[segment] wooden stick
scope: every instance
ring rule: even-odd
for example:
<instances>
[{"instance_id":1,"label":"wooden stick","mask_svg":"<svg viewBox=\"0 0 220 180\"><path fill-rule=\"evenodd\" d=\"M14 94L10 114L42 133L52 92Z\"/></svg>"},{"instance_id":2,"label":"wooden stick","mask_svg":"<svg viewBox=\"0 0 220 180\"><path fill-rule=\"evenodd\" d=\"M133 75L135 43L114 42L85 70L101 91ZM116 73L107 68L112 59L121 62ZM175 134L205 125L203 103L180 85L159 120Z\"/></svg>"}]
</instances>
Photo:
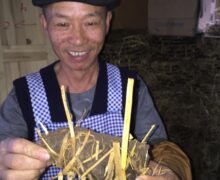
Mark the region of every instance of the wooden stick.
<instances>
[{"instance_id":1,"label":"wooden stick","mask_svg":"<svg viewBox=\"0 0 220 180\"><path fill-rule=\"evenodd\" d=\"M128 78L127 88L126 95L125 115L124 118L124 126L122 140L121 158L121 162L122 170L126 170L127 161L128 147L128 143L130 131L130 125L131 113L132 105L133 93L134 79L130 78Z\"/></svg>"}]
</instances>

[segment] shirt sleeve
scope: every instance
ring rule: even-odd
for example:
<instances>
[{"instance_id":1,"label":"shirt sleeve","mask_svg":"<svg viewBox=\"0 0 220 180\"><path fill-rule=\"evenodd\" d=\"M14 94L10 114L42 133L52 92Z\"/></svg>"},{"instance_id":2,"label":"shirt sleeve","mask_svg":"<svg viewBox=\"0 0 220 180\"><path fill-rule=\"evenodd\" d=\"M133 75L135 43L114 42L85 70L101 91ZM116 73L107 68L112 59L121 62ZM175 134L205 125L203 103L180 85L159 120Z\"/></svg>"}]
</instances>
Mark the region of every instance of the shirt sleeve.
<instances>
[{"instance_id":1,"label":"shirt sleeve","mask_svg":"<svg viewBox=\"0 0 220 180\"><path fill-rule=\"evenodd\" d=\"M164 125L156 109L147 87L143 80L138 75L138 79L140 83L139 86L138 95L138 99L136 115L136 119L134 133L136 137L138 140L142 140L150 129L152 125L156 124L156 128L151 132L150 136L148 136L147 141L150 144L154 144L167 139L167 136Z\"/></svg>"},{"instance_id":2,"label":"shirt sleeve","mask_svg":"<svg viewBox=\"0 0 220 180\"><path fill-rule=\"evenodd\" d=\"M16 96L15 89L13 88L8 95L3 103L0 108L0 140L2 140L9 137L16 137L27 138L28 136L27 124L26 123L24 119L19 105Z\"/></svg>"}]
</instances>

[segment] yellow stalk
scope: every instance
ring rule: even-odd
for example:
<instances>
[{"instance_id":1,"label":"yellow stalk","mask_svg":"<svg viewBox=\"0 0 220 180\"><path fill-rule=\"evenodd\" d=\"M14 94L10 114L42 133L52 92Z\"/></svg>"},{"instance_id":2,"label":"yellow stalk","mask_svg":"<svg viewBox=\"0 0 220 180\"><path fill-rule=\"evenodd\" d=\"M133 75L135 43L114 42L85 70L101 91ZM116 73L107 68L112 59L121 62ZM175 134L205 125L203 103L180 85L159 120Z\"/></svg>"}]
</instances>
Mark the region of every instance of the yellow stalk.
<instances>
[{"instance_id":1,"label":"yellow stalk","mask_svg":"<svg viewBox=\"0 0 220 180\"><path fill-rule=\"evenodd\" d=\"M88 162L92 160L97 157L97 156L96 152L95 154L94 154L90 157L84 160L83 163L83 164ZM99 151L98 153L97 151L98 155L104 151L105 150L99 150Z\"/></svg>"},{"instance_id":2,"label":"yellow stalk","mask_svg":"<svg viewBox=\"0 0 220 180\"><path fill-rule=\"evenodd\" d=\"M69 172L68 172L67 176L67 180L73 180L75 176L75 173L71 171Z\"/></svg>"},{"instance_id":3,"label":"yellow stalk","mask_svg":"<svg viewBox=\"0 0 220 180\"><path fill-rule=\"evenodd\" d=\"M124 124L122 140L121 160L121 162L122 170L126 170L127 161L128 147L128 143L130 131L130 125L131 113L132 105L133 93L134 79L130 78L128 78L127 88L126 95L125 113L124 120Z\"/></svg>"},{"instance_id":4,"label":"yellow stalk","mask_svg":"<svg viewBox=\"0 0 220 180\"><path fill-rule=\"evenodd\" d=\"M60 171L60 173L58 173L58 180L63 180L63 175Z\"/></svg>"},{"instance_id":5,"label":"yellow stalk","mask_svg":"<svg viewBox=\"0 0 220 180\"><path fill-rule=\"evenodd\" d=\"M150 129L141 142L142 143L146 142L147 139L153 130L154 130L156 126L157 125L153 124Z\"/></svg>"},{"instance_id":6,"label":"yellow stalk","mask_svg":"<svg viewBox=\"0 0 220 180\"><path fill-rule=\"evenodd\" d=\"M65 90L65 88L62 84L61 89L61 94L64 107L68 123L70 131L71 138L75 137L74 128L73 130L72 116L68 108L66 95Z\"/></svg>"},{"instance_id":7,"label":"yellow stalk","mask_svg":"<svg viewBox=\"0 0 220 180\"><path fill-rule=\"evenodd\" d=\"M53 150L49 145L45 139L43 137L39 129L38 128L34 129L36 130L38 135L47 148L50 152L52 154L55 156L58 156L58 153Z\"/></svg>"},{"instance_id":8,"label":"yellow stalk","mask_svg":"<svg viewBox=\"0 0 220 180\"><path fill-rule=\"evenodd\" d=\"M114 154L114 156L115 169L116 177L115 175L116 179L121 180L126 180L126 174L124 169L122 169L120 158L121 158L120 155L120 146L119 142L113 142Z\"/></svg>"},{"instance_id":9,"label":"yellow stalk","mask_svg":"<svg viewBox=\"0 0 220 180\"><path fill-rule=\"evenodd\" d=\"M96 160L98 160L99 150L99 141L96 141L96 151L95 156L96 154Z\"/></svg>"},{"instance_id":10,"label":"yellow stalk","mask_svg":"<svg viewBox=\"0 0 220 180\"><path fill-rule=\"evenodd\" d=\"M84 148L87 142L90 135L90 131L89 130L85 137L82 145L77 151L74 157L73 158L66 166L63 170L63 174L66 174L71 168L75 162L77 158L78 155L79 157L79 155Z\"/></svg>"},{"instance_id":11,"label":"yellow stalk","mask_svg":"<svg viewBox=\"0 0 220 180\"><path fill-rule=\"evenodd\" d=\"M111 149L103 156L94 164L93 163L93 167L92 165L89 169L87 169L85 173L84 171L84 174L79 178L85 178L87 174L91 171L100 163L114 150L112 149Z\"/></svg>"},{"instance_id":12,"label":"yellow stalk","mask_svg":"<svg viewBox=\"0 0 220 180\"><path fill-rule=\"evenodd\" d=\"M58 167L62 166L63 161L65 166L65 164L64 159L65 161L65 156L66 148L68 144L69 133L66 133L66 134L63 139L60 150L59 155L57 162Z\"/></svg>"},{"instance_id":13,"label":"yellow stalk","mask_svg":"<svg viewBox=\"0 0 220 180\"><path fill-rule=\"evenodd\" d=\"M114 171L114 162L113 164L114 158L114 154L113 150L110 154L109 158L108 163L105 169L105 175L104 173L105 179L106 180L112 180L113 179Z\"/></svg>"}]
</instances>

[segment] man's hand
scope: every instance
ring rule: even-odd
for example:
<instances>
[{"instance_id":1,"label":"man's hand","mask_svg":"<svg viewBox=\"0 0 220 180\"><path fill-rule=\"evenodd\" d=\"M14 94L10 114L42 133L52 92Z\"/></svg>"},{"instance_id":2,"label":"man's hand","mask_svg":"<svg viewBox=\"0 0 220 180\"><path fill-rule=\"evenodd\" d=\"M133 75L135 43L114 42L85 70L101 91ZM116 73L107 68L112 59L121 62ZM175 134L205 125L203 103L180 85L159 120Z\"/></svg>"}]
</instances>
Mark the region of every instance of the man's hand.
<instances>
[{"instance_id":1,"label":"man's hand","mask_svg":"<svg viewBox=\"0 0 220 180\"><path fill-rule=\"evenodd\" d=\"M167 175L157 176L140 176L135 179L137 180L179 180L179 179L176 175L166 174Z\"/></svg>"},{"instance_id":2,"label":"man's hand","mask_svg":"<svg viewBox=\"0 0 220 180\"><path fill-rule=\"evenodd\" d=\"M29 180L38 179L39 175L40 176L47 166L49 162L49 155L45 149L27 140L19 138L9 138L0 142L0 179L3 180L18 180L16 179Z\"/></svg>"},{"instance_id":3,"label":"man's hand","mask_svg":"<svg viewBox=\"0 0 220 180\"><path fill-rule=\"evenodd\" d=\"M152 176L145 175L139 176L135 179L138 180L180 180L178 176L170 169L165 166L164 166L152 161L150 161L149 166L151 170L150 174L152 174Z\"/></svg>"}]
</instances>

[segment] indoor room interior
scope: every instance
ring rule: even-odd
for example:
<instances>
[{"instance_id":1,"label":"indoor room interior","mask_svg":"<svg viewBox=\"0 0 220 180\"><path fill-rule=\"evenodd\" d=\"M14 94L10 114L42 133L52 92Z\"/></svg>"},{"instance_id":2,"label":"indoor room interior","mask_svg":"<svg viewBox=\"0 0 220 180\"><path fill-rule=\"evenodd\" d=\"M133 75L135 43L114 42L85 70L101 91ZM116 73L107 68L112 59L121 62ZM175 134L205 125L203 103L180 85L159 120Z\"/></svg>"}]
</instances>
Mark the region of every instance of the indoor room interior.
<instances>
[{"instance_id":1,"label":"indoor room interior","mask_svg":"<svg viewBox=\"0 0 220 180\"><path fill-rule=\"evenodd\" d=\"M189 157L191 161L194 180L220 180L220 174L220 89L220 0L120 0L120 6L113 11L113 21L111 25L111 29L102 52L101 57L107 61L120 66L124 66L139 73L147 84L159 113L165 123L168 135L171 140L179 145ZM0 0L0 102L1 104L12 87L13 80L31 72L34 72L56 60L56 58L43 31L40 26L39 19L40 9L33 6L30 0Z\"/></svg>"}]
</instances>

